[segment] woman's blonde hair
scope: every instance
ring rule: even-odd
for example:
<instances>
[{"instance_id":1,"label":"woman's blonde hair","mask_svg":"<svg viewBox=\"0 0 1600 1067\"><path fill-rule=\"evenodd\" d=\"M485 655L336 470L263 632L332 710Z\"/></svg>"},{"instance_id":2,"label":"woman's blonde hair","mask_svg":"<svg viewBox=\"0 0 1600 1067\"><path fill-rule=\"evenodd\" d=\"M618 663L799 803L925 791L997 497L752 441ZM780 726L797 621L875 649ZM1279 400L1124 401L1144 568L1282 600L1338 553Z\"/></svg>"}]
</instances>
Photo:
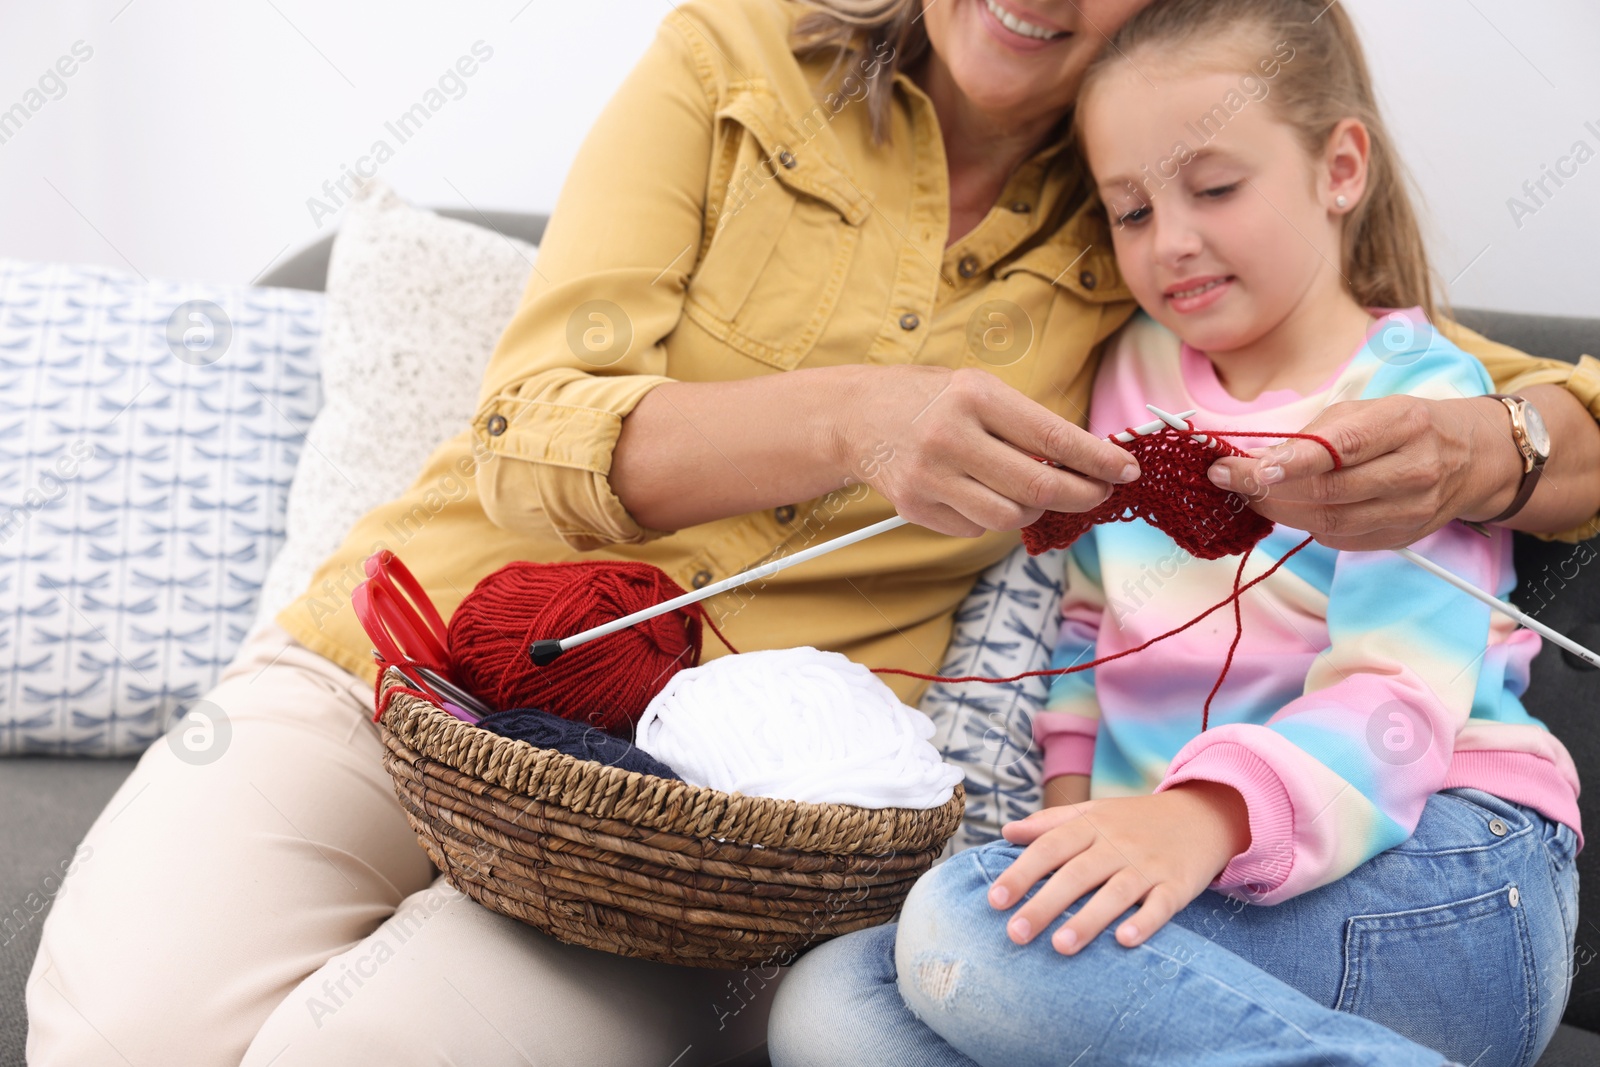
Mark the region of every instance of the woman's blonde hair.
<instances>
[{"instance_id":1,"label":"woman's blonde hair","mask_svg":"<svg viewBox=\"0 0 1600 1067\"><path fill-rule=\"evenodd\" d=\"M922 0L795 0L812 9L799 16L791 32L790 45L795 54L804 58L835 48L836 59L822 81L825 87L842 68L867 70L865 98L874 145L888 144L894 74L918 60L928 48L928 38L920 16Z\"/></svg>"},{"instance_id":2,"label":"woman's blonde hair","mask_svg":"<svg viewBox=\"0 0 1600 1067\"><path fill-rule=\"evenodd\" d=\"M1159 0L1129 18L1088 68L1080 92L1080 101L1097 79L1119 65L1140 63L1140 54L1165 53L1203 69L1238 70L1260 80L1267 70L1278 67L1268 80L1264 103L1297 132L1307 153L1319 159L1340 120L1355 118L1366 127L1371 145L1366 193L1345 218L1340 269L1356 300L1366 307L1421 307L1432 319L1436 310L1434 278L1409 190L1409 179L1378 107L1360 37L1340 4L1319 0ZM1284 61L1284 45L1293 50Z\"/></svg>"}]
</instances>

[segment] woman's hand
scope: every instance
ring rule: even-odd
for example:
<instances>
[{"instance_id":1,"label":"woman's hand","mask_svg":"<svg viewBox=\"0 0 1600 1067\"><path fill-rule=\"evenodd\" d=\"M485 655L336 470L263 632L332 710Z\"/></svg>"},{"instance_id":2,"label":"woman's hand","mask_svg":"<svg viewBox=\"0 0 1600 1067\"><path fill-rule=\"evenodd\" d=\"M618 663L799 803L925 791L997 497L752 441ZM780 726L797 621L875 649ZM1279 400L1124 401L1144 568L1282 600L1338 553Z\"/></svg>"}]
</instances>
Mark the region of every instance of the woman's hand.
<instances>
[{"instance_id":1,"label":"woman's hand","mask_svg":"<svg viewBox=\"0 0 1600 1067\"><path fill-rule=\"evenodd\" d=\"M1140 944L1200 894L1234 856L1249 848L1248 816L1242 796L1232 787L1205 781L1188 781L1152 795L1106 799L1047 809L1003 827L1006 840L1028 846L988 891L990 904L997 909L1010 907L1041 879L1049 878L1007 923L1010 939L1024 945L1086 893L1100 886L1099 891L1051 937L1058 952L1073 954L1140 899L1144 905L1115 931L1118 943L1129 947Z\"/></svg>"},{"instance_id":2,"label":"woman's hand","mask_svg":"<svg viewBox=\"0 0 1600 1067\"><path fill-rule=\"evenodd\" d=\"M1126 451L1079 428L984 371L920 366L851 368L858 373L838 397L832 436L835 461L850 480L865 481L889 500L901 516L921 526L955 536L977 536L988 530L1014 530L1033 523L1044 511L1080 512L1092 509L1109 495L1111 483L1136 479L1140 468ZM1041 456L1059 466L1037 461Z\"/></svg>"},{"instance_id":3,"label":"woman's hand","mask_svg":"<svg viewBox=\"0 0 1600 1067\"><path fill-rule=\"evenodd\" d=\"M1291 440L1270 448L1250 450L1252 458L1220 459L1210 470L1212 482L1250 497L1252 507L1271 520L1312 533L1320 543L1339 550L1373 550L1405 546L1458 518L1481 519L1495 515L1512 500L1523 474L1504 407L1492 398L1437 400L1395 395L1379 399L1331 404L1303 430L1329 440L1345 464L1336 472L1328 452L1314 441ZM1570 474L1571 461L1581 463L1593 452L1593 422L1574 399L1556 387L1534 387L1523 394L1538 397L1538 408L1551 413L1552 435L1559 442L1533 500L1517 515L1516 527L1550 532L1576 524L1594 512L1593 479Z\"/></svg>"}]
</instances>

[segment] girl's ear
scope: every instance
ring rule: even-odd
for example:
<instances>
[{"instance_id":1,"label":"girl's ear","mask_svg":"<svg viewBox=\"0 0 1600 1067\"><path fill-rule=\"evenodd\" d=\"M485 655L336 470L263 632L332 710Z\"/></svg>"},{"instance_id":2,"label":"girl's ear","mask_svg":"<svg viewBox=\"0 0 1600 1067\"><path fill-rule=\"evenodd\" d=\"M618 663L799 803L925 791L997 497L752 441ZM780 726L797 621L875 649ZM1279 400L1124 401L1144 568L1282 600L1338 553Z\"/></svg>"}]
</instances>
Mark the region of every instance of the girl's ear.
<instances>
[{"instance_id":1,"label":"girl's ear","mask_svg":"<svg viewBox=\"0 0 1600 1067\"><path fill-rule=\"evenodd\" d=\"M1325 155L1325 172L1320 192L1326 209L1333 215L1342 216L1354 210L1365 193L1368 179L1371 145L1369 131L1359 119L1345 118L1336 125L1328 140Z\"/></svg>"}]
</instances>

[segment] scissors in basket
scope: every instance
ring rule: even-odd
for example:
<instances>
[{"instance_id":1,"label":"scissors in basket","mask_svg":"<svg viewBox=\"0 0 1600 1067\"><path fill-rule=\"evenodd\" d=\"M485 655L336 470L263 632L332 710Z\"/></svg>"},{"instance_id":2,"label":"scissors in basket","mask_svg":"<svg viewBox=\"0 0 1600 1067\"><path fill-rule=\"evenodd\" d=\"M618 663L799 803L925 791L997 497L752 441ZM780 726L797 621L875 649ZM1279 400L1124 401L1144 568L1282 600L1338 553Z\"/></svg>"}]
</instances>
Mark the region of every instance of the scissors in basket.
<instances>
[{"instance_id":1,"label":"scissors in basket","mask_svg":"<svg viewBox=\"0 0 1600 1067\"><path fill-rule=\"evenodd\" d=\"M450 661L445 623L415 577L391 551L382 550L365 559L364 568L367 578L352 592L352 602L358 618L374 644L373 656L381 668L393 667L458 718L474 723L495 710L451 680L447 673Z\"/></svg>"}]
</instances>

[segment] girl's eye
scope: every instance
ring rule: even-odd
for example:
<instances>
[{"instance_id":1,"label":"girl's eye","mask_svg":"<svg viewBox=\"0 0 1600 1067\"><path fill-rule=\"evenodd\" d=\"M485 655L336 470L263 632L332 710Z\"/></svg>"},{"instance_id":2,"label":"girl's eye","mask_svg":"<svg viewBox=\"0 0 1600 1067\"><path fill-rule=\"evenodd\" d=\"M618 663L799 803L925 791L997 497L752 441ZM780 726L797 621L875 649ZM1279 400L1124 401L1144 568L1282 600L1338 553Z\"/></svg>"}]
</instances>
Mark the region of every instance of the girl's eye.
<instances>
[{"instance_id":1,"label":"girl's eye","mask_svg":"<svg viewBox=\"0 0 1600 1067\"><path fill-rule=\"evenodd\" d=\"M1220 199L1228 195L1237 190L1243 181L1237 181L1227 185L1214 187L1202 190L1199 195L1214 199Z\"/></svg>"},{"instance_id":2,"label":"girl's eye","mask_svg":"<svg viewBox=\"0 0 1600 1067\"><path fill-rule=\"evenodd\" d=\"M1140 206L1118 216L1116 220L1119 225L1132 225L1143 221L1150 215L1150 208L1146 206Z\"/></svg>"}]
</instances>

